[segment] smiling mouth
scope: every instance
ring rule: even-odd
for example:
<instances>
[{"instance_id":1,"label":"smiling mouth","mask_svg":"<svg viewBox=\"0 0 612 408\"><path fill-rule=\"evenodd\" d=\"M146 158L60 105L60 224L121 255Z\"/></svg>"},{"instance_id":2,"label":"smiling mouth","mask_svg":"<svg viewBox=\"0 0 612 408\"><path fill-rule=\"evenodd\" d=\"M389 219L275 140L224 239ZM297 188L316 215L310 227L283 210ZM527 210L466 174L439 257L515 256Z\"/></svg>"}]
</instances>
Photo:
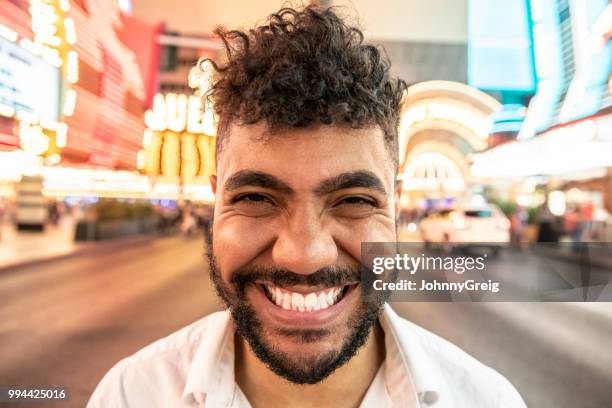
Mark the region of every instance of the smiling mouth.
<instances>
[{"instance_id":1,"label":"smiling mouth","mask_svg":"<svg viewBox=\"0 0 612 408\"><path fill-rule=\"evenodd\" d=\"M355 284L333 287L307 293L301 293L290 291L285 288L281 288L268 284L257 284L262 288L265 295L273 304L284 310L290 310L302 312L311 312L326 309L340 302Z\"/></svg>"}]
</instances>

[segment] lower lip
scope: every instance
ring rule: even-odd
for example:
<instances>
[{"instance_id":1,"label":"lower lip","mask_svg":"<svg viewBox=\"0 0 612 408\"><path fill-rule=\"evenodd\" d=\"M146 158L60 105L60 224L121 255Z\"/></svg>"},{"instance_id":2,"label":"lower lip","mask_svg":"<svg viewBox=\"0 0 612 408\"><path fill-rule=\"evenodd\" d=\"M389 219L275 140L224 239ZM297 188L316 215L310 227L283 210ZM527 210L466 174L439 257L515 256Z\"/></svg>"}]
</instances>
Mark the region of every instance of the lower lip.
<instances>
[{"instance_id":1,"label":"lower lip","mask_svg":"<svg viewBox=\"0 0 612 408\"><path fill-rule=\"evenodd\" d=\"M267 318L286 328L320 328L332 325L347 318L346 314L351 310L351 305L358 300L359 294L358 285L353 285L348 290L340 301L329 307L315 311L306 312L302 312L295 310L286 310L273 303L265 294L263 289L259 286L255 286L254 307L263 314L264 319Z\"/></svg>"}]
</instances>

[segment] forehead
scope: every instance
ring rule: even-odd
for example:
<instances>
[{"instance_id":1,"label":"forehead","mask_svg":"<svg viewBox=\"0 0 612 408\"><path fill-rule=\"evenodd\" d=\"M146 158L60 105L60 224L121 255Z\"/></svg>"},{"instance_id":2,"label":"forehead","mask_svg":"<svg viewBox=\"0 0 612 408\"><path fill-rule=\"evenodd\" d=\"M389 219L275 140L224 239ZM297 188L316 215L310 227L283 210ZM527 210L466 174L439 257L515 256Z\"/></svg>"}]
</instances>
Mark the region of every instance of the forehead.
<instances>
[{"instance_id":1,"label":"forehead","mask_svg":"<svg viewBox=\"0 0 612 408\"><path fill-rule=\"evenodd\" d=\"M321 126L305 128L291 128L270 134L264 124L234 126L230 128L217 164L217 176L222 180L241 170L251 170L264 172L277 176L291 185L315 183L319 180L349 171L368 170L374 173L390 187L393 181L394 169L392 161L385 144L383 132L379 127L356 129L333 126Z\"/></svg>"}]
</instances>

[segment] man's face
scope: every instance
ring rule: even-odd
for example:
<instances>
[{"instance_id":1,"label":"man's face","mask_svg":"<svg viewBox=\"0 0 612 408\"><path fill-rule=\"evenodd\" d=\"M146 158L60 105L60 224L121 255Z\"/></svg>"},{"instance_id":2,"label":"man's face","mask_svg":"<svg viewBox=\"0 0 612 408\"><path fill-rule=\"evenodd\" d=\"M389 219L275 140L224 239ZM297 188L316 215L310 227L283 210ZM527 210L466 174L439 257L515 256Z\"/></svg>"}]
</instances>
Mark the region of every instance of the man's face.
<instances>
[{"instance_id":1,"label":"man's face","mask_svg":"<svg viewBox=\"0 0 612 408\"><path fill-rule=\"evenodd\" d=\"M264 125L232 126L217 165L217 176L212 182L216 195L212 240L211 272L218 291L230 308L239 332L249 343L254 351L274 372L296 383L317 383L353 356L366 339L382 304L380 299L368 301L360 295L360 259L361 243L367 241L394 241L396 200L394 167L379 128L355 129L325 126L303 129L293 129L266 137Z\"/></svg>"}]
</instances>

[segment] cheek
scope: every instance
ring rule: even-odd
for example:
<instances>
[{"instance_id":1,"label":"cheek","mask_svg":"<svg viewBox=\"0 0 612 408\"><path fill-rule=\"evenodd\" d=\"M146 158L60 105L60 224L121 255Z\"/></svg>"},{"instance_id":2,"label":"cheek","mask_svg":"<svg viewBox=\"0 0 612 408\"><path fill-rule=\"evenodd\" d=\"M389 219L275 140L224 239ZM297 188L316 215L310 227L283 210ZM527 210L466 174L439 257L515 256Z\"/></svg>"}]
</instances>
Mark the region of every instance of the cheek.
<instances>
[{"instance_id":1,"label":"cheek","mask_svg":"<svg viewBox=\"0 0 612 408\"><path fill-rule=\"evenodd\" d=\"M374 217L364 222L359 222L343 224L337 224L335 236L339 246L340 246L354 258L358 260L361 259L361 246L362 242L396 242L396 231L394 221L387 218L378 218Z\"/></svg>"},{"instance_id":2,"label":"cheek","mask_svg":"<svg viewBox=\"0 0 612 408\"><path fill-rule=\"evenodd\" d=\"M246 217L234 216L225 217L223 215L214 221L213 230L213 250L219 268L224 281L228 282L232 272L241 267L253 261L258 255L262 253L273 238L270 228L266 226L266 223Z\"/></svg>"}]
</instances>

